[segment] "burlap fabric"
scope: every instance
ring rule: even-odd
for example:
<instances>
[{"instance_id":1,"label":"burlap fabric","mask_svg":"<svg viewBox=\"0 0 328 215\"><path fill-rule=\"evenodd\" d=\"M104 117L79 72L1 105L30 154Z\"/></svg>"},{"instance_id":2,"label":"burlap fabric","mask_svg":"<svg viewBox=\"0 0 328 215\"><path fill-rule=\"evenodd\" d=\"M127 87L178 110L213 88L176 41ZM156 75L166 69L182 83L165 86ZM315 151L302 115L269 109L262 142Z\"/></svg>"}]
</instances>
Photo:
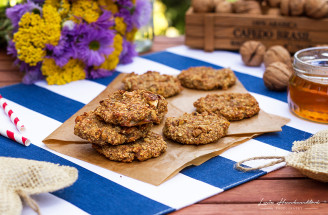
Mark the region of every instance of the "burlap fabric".
<instances>
[{"instance_id":1,"label":"burlap fabric","mask_svg":"<svg viewBox=\"0 0 328 215\"><path fill-rule=\"evenodd\" d=\"M317 133L308 139L304 141L297 141L293 142L292 153L291 153L285 157L274 156L264 157L257 157L251 158L238 162L235 167L239 170L245 171L249 171L256 170L266 167L272 166L282 162L286 162L286 165L293 167L299 170L303 174L313 179L318 180L324 182L328 182L328 130L324 130ZM264 165L253 168L250 168L241 166L241 164L247 161L255 160L259 160L262 159L274 159L276 160Z\"/></svg>"},{"instance_id":2,"label":"burlap fabric","mask_svg":"<svg viewBox=\"0 0 328 215\"><path fill-rule=\"evenodd\" d=\"M13 215L21 214L22 208L22 203L21 198L34 210L39 214L41 214L39 208L35 201L29 196L33 194L38 194L46 192L52 192L71 185L77 180L78 173L76 168L64 166L60 166L56 164L45 162L15 158L0 157L0 214Z\"/></svg>"},{"instance_id":3,"label":"burlap fabric","mask_svg":"<svg viewBox=\"0 0 328 215\"><path fill-rule=\"evenodd\" d=\"M317 132L315 135L314 135L308 139L304 141L294 141L293 144L292 151L295 152L305 151L309 149L312 146L318 144L328 143L328 130L325 130Z\"/></svg>"}]
</instances>

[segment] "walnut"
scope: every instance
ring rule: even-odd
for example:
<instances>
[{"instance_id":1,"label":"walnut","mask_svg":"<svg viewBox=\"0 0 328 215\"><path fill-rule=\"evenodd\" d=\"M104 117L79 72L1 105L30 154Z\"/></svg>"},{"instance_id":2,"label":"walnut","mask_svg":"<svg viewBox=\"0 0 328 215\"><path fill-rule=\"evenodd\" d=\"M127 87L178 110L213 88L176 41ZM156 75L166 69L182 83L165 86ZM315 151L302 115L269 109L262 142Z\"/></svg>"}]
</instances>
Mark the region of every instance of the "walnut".
<instances>
[{"instance_id":1,"label":"walnut","mask_svg":"<svg viewBox=\"0 0 328 215\"><path fill-rule=\"evenodd\" d=\"M303 14L304 13L305 1L307 0L281 0L280 9L281 9L281 13L282 15L291 16L298 16Z\"/></svg>"},{"instance_id":2,"label":"walnut","mask_svg":"<svg viewBox=\"0 0 328 215\"><path fill-rule=\"evenodd\" d=\"M280 5L281 0L268 0L266 1L269 6L272 7L279 7Z\"/></svg>"},{"instance_id":3,"label":"walnut","mask_svg":"<svg viewBox=\"0 0 328 215\"><path fill-rule=\"evenodd\" d=\"M218 13L232 13L232 11L233 11L231 2L224 0L214 0L214 4L215 12Z\"/></svg>"},{"instance_id":4,"label":"walnut","mask_svg":"<svg viewBox=\"0 0 328 215\"><path fill-rule=\"evenodd\" d=\"M286 50L283 46L277 45L269 48L264 55L264 63L265 67L266 67L272 63L275 62L282 62L286 64L287 66L291 67L291 58L290 54L287 49Z\"/></svg>"},{"instance_id":5,"label":"walnut","mask_svg":"<svg viewBox=\"0 0 328 215\"><path fill-rule=\"evenodd\" d=\"M265 47L261 42L255 41L247 41L241 46L239 51L242 57L242 59L245 65L250 66L260 66L263 61L263 57L265 53L266 48Z\"/></svg>"},{"instance_id":6,"label":"walnut","mask_svg":"<svg viewBox=\"0 0 328 215\"><path fill-rule=\"evenodd\" d=\"M262 14L260 3L256 1L249 1L239 0L233 3L233 10L235 13L239 13L256 14Z\"/></svg>"},{"instance_id":7,"label":"walnut","mask_svg":"<svg viewBox=\"0 0 328 215\"><path fill-rule=\"evenodd\" d=\"M266 15L277 16L281 15L280 14L280 9L278 8L269 8L267 11Z\"/></svg>"},{"instance_id":8,"label":"walnut","mask_svg":"<svg viewBox=\"0 0 328 215\"><path fill-rule=\"evenodd\" d=\"M291 68L285 64L281 62L274 62L267 67L263 75L263 80L266 87L271 90L278 91L283 91L287 89L289 79L291 76L293 72Z\"/></svg>"},{"instance_id":9,"label":"walnut","mask_svg":"<svg viewBox=\"0 0 328 215\"><path fill-rule=\"evenodd\" d=\"M305 3L305 11L306 15L312 18L322 18L327 16L328 12L328 1L326 0L306 0Z\"/></svg>"},{"instance_id":10,"label":"walnut","mask_svg":"<svg viewBox=\"0 0 328 215\"><path fill-rule=\"evenodd\" d=\"M212 0L192 0L191 5L194 11L194 12L199 13L213 12L214 10L214 1Z\"/></svg>"}]
</instances>

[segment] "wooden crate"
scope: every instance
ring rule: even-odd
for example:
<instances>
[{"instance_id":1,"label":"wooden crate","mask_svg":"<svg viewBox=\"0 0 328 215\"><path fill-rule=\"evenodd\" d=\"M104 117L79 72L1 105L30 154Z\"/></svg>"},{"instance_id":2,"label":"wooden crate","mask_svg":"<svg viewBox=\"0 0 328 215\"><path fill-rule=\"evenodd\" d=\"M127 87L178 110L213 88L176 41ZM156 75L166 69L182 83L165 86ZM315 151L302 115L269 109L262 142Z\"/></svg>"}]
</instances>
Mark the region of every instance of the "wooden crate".
<instances>
[{"instance_id":1,"label":"wooden crate","mask_svg":"<svg viewBox=\"0 0 328 215\"><path fill-rule=\"evenodd\" d=\"M328 19L322 19L318 20L305 17L289 17L277 15L261 15L239 14L194 13L191 7L186 14L186 21L185 44L193 48L203 49L206 51L212 51L216 49L238 50L243 42L250 40L256 40L261 42L268 47L275 45L281 45L285 47L292 53L304 48L310 47L323 44L328 44Z\"/></svg>"}]
</instances>

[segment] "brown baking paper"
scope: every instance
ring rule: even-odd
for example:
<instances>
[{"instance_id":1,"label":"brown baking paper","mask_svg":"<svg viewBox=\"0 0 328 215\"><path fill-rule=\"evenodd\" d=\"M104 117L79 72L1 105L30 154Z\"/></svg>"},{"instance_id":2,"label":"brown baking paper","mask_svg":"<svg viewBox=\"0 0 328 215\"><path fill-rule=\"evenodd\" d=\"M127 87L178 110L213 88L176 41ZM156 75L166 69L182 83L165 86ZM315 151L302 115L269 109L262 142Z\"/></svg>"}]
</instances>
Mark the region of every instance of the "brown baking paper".
<instances>
[{"instance_id":1,"label":"brown baking paper","mask_svg":"<svg viewBox=\"0 0 328 215\"><path fill-rule=\"evenodd\" d=\"M230 148L246 141L261 133L281 131L281 127L290 121L289 119L274 115L269 114L262 111L257 115L251 118L236 122L232 122L229 128L227 136L211 144L195 146L196 145L184 145L178 144L168 139L165 139L168 147L166 152L158 158L154 158L143 162L135 161L131 163L121 163L109 160L95 151L88 142L74 135L75 117L84 113L94 109L99 105L99 101L107 97L110 93L123 88L121 81L125 74L121 74L100 94L94 99L71 117L43 141L49 148L56 151L113 171L123 175L149 183L154 185L158 185L171 178L184 168L191 165L198 165ZM168 112L166 117L175 116L179 116L186 112L190 112L194 111L193 102L199 98L211 93L236 92L247 92L238 80L237 84L228 90L204 91L185 89L178 95L168 99ZM153 127L152 131L161 134L164 123Z\"/></svg>"}]
</instances>

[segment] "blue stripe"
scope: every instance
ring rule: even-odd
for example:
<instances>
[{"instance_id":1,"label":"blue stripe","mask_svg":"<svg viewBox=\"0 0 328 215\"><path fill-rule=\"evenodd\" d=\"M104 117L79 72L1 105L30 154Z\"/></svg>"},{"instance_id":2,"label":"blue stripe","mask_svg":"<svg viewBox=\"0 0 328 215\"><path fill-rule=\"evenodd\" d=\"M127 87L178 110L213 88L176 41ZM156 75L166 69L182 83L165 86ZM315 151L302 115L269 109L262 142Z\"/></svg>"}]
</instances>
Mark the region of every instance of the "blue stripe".
<instances>
[{"instance_id":1,"label":"blue stripe","mask_svg":"<svg viewBox=\"0 0 328 215\"><path fill-rule=\"evenodd\" d=\"M128 189L90 171L32 144L28 147L25 147L14 142L4 137L0 136L0 156L21 158L30 159L41 161L46 161L58 164L74 167L78 169L79 175L78 179L72 186L53 193L54 195L67 201L75 205L85 211L91 214L124 214L128 215L133 214L147 215L154 214L162 214L174 211L174 209L143 196Z\"/></svg>"},{"instance_id":2,"label":"blue stripe","mask_svg":"<svg viewBox=\"0 0 328 215\"><path fill-rule=\"evenodd\" d=\"M85 105L74 100L67 98L35 85L30 85L19 84L3 88L0 88L0 93L3 97L30 109L54 119L59 121L64 122L76 112Z\"/></svg>"},{"instance_id":3,"label":"blue stripe","mask_svg":"<svg viewBox=\"0 0 328 215\"><path fill-rule=\"evenodd\" d=\"M107 77L97 79L93 80L91 81L93 81L100 84L107 86L109 84L120 74L122 73L115 71L113 74Z\"/></svg>"},{"instance_id":4,"label":"blue stripe","mask_svg":"<svg viewBox=\"0 0 328 215\"><path fill-rule=\"evenodd\" d=\"M143 58L157 62L171 67L180 70L186 69L190 67L201 66L207 66L212 67L217 69L221 69L222 67L209 63L195 59L167 52L164 51L153 54L146 55L142 56ZM251 92L257 93L263 95L285 102L287 102L287 92L282 92L270 91L264 86L263 79L235 71L235 73L238 78L243 84L246 89Z\"/></svg>"},{"instance_id":5,"label":"blue stripe","mask_svg":"<svg viewBox=\"0 0 328 215\"><path fill-rule=\"evenodd\" d=\"M202 165L189 167L181 171L181 173L193 178L209 184L222 189L226 190L241 184L259 177L266 174L266 172L260 170L248 172L244 172L234 169L235 162L220 156L217 156L203 163Z\"/></svg>"},{"instance_id":6,"label":"blue stripe","mask_svg":"<svg viewBox=\"0 0 328 215\"><path fill-rule=\"evenodd\" d=\"M255 139L257 140L268 144L285 150L290 151L293 145L292 143L297 140L299 141L307 139L312 136L312 134L307 132L302 131L288 126L283 126L281 132L266 133L254 138Z\"/></svg>"}]
</instances>

